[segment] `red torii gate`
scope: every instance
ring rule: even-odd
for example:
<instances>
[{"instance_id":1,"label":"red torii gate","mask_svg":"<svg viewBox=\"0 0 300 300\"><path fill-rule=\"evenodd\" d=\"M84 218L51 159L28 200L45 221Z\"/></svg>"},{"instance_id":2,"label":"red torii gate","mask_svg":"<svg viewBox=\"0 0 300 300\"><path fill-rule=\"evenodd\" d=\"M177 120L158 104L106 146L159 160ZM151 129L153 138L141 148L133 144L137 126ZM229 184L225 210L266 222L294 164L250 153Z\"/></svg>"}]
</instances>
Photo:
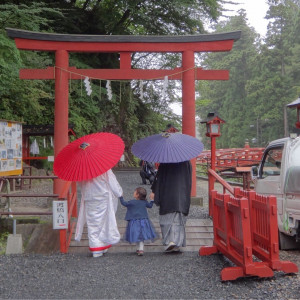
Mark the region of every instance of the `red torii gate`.
<instances>
[{"instance_id":1,"label":"red torii gate","mask_svg":"<svg viewBox=\"0 0 300 300\"><path fill-rule=\"evenodd\" d=\"M7 28L7 35L14 39L18 49L23 50L50 51L55 52L55 67L49 67L45 69L20 69L20 79L55 79L54 153L55 157L62 148L68 144L68 108L69 80L88 77L106 80L150 80L167 77L171 80L182 80L182 132L195 137L195 80L229 80L229 70L204 70L200 68L195 68L194 52L212 52L231 51L234 42L240 38L240 31L226 33L177 36L151 36L78 35L43 33ZM182 53L182 67L171 70L131 69L131 56L132 52L173 52ZM120 53L120 69L78 69L69 66L69 52L85 52ZM192 162L193 168L192 196L196 196L196 166L195 158ZM63 181L58 179L54 183L54 193L59 194L63 186Z\"/></svg>"}]
</instances>

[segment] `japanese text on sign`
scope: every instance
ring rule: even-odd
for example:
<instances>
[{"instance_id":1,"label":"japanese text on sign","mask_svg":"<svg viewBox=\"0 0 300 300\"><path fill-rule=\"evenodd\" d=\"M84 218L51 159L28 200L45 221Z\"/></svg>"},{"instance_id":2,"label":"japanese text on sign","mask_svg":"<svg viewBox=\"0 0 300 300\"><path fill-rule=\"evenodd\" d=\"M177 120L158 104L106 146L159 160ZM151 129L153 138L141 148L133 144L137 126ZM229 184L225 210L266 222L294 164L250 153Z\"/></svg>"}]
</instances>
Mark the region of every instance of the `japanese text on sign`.
<instances>
[{"instance_id":1,"label":"japanese text on sign","mask_svg":"<svg viewBox=\"0 0 300 300\"><path fill-rule=\"evenodd\" d=\"M53 201L53 229L67 229L68 227L68 214L67 201L65 200L63 201Z\"/></svg>"}]
</instances>

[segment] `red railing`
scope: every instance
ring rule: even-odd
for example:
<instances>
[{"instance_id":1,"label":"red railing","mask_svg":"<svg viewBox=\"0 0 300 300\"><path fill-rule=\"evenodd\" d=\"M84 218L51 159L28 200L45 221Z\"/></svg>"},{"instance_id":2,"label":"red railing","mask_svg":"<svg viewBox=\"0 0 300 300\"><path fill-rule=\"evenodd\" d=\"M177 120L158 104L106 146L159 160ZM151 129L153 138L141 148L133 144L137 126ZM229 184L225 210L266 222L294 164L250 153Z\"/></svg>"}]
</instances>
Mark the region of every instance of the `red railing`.
<instances>
[{"instance_id":1,"label":"red railing","mask_svg":"<svg viewBox=\"0 0 300 300\"><path fill-rule=\"evenodd\" d=\"M273 270L279 270L288 273L294 273L298 272L298 268L294 263L287 261L280 261L279 254L278 234L277 211L276 197L259 195L252 191L245 191L238 188L233 188L214 171L210 169L209 176L211 182L217 181L223 185L223 194L220 194L213 190L209 190L210 196L210 211L213 218L214 234L214 246L210 247L201 247L199 251L199 255L208 255L213 253L220 252L235 263L238 267L227 268L223 269L221 273L222 280L233 280L239 277L248 276L253 276L266 277L273 276ZM253 262L252 255L255 255L262 262ZM232 196L226 193L227 190Z\"/></svg>"},{"instance_id":2,"label":"red railing","mask_svg":"<svg viewBox=\"0 0 300 300\"><path fill-rule=\"evenodd\" d=\"M215 170L222 170L231 169L236 167L247 166L258 165L262 157L265 148L251 148L247 147L243 148L219 149L216 150L216 155ZM201 153L196 159L196 163L200 165L204 165L209 166L211 165L211 150L206 150L201 152Z\"/></svg>"},{"instance_id":3,"label":"red railing","mask_svg":"<svg viewBox=\"0 0 300 300\"><path fill-rule=\"evenodd\" d=\"M277 211L277 201L275 196L267 196L259 195L254 191L247 191L236 189L235 194L240 197L246 197L249 201L251 225L253 254L260 259L267 263L274 270L282 271L286 273L294 273L299 271L296 265L288 261L280 261L279 252L278 230Z\"/></svg>"},{"instance_id":4,"label":"red railing","mask_svg":"<svg viewBox=\"0 0 300 300\"><path fill-rule=\"evenodd\" d=\"M220 252L237 265L237 267L230 267L224 268L221 272L221 280L234 280L240 277L249 276L269 277L274 275L272 269L260 262L253 262L252 253L250 218L248 203L247 198L237 198L233 197L228 194L220 194L212 190L213 208L214 240L214 246L210 247L200 247L200 255L208 255L213 253Z\"/></svg>"},{"instance_id":5,"label":"red railing","mask_svg":"<svg viewBox=\"0 0 300 300\"><path fill-rule=\"evenodd\" d=\"M223 188L223 193L225 194L227 189L233 196L234 194L234 188L228 183L212 169L208 169L208 177L209 183L208 181L209 189L209 216L212 216L213 212L212 211L213 205L212 201L211 192L213 189L213 188L215 181L217 181L222 184Z\"/></svg>"},{"instance_id":6,"label":"red railing","mask_svg":"<svg viewBox=\"0 0 300 300\"><path fill-rule=\"evenodd\" d=\"M63 253L67 253L69 247L76 223L76 221L72 222L72 217L77 218L77 193L76 182L66 182L62 191L59 196L59 200L67 200L68 206L68 228L66 229L60 229L60 252Z\"/></svg>"}]
</instances>

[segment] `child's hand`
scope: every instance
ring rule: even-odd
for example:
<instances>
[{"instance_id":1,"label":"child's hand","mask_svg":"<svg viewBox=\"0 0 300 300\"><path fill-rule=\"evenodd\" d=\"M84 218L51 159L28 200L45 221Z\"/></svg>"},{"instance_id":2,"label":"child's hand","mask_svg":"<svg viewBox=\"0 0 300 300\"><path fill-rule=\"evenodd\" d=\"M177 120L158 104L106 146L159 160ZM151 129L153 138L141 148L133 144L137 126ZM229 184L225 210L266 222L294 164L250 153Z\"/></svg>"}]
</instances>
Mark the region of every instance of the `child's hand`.
<instances>
[{"instance_id":1,"label":"child's hand","mask_svg":"<svg viewBox=\"0 0 300 300\"><path fill-rule=\"evenodd\" d=\"M155 194L152 192L151 193L149 196L150 200L152 200L153 202Z\"/></svg>"}]
</instances>

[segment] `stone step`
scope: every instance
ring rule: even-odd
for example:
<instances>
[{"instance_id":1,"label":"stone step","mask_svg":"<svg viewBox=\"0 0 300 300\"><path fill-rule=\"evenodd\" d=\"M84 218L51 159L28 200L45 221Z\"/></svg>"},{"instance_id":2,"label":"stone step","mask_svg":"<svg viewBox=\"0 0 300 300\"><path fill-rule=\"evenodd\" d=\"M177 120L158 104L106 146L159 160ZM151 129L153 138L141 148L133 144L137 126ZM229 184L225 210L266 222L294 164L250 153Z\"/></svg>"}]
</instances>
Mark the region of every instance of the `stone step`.
<instances>
[{"instance_id":1,"label":"stone step","mask_svg":"<svg viewBox=\"0 0 300 300\"><path fill-rule=\"evenodd\" d=\"M186 226L185 228L187 233L190 232L201 232L206 233L204 232L209 232L213 233L213 227L207 226L196 226L190 227L192 226ZM118 226L119 231L121 234L125 232L126 228L127 227L122 227ZM160 226L154 226L155 230L158 232L160 232ZM83 230L83 234L87 234L87 229L86 226Z\"/></svg>"},{"instance_id":2,"label":"stone step","mask_svg":"<svg viewBox=\"0 0 300 300\"><path fill-rule=\"evenodd\" d=\"M207 231L206 229L213 231L213 225L211 220L209 219L202 220L194 219L188 219L186 224L186 228L192 228L196 227L197 228L201 228ZM125 229L127 226L127 224L128 222L124 220L118 220L117 222L119 230ZM160 229L160 226L158 221L155 221L151 223L153 224L153 225L156 229ZM84 230L86 232L87 232L87 228L85 225Z\"/></svg>"},{"instance_id":3,"label":"stone step","mask_svg":"<svg viewBox=\"0 0 300 300\"><path fill-rule=\"evenodd\" d=\"M117 246L113 246L109 249L109 253L135 253L136 249L136 245L128 245L123 247ZM183 252L198 252L201 246L211 246L212 242L209 241L207 244L191 245L187 245L186 247L182 247L179 249ZM88 254L90 253L88 247L69 247L69 253L76 254ZM157 246L145 245L144 247L144 251L145 253L158 252L164 252L164 246L161 245Z\"/></svg>"},{"instance_id":4,"label":"stone step","mask_svg":"<svg viewBox=\"0 0 300 300\"><path fill-rule=\"evenodd\" d=\"M209 237L207 238L200 238L202 239L196 238L191 238L186 240L186 244L189 246L192 246L202 244L207 244L208 241L212 239ZM70 246L75 247L88 247L88 241L86 238L85 240L81 240L80 242L75 241L71 241L71 242ZM162 245L162 241L161 238L160 238L149 244L145 244L145 245L154 246L158 246ZM131 245L131 244L122 241L117 244L113 246L116 247L132 246ZM135 246L135 244L132 245Z\"/></svg>"},{"instance_id":5,"label":"stone step","mask_svg":"<svg viewBox=\"0 0 300 300\"><path fill-rule=\"evenodd\" d=\"M206 231L198 232L200 231L194 232L189 232L189 229L191 228L186 228L186 236L187 239L192 238L211 238L213 234L213 232ZM83 240L87 240L88 238L88 237L87 233L83 233L82 236L81 241ZM121 238L122 236L123 238L124 232L120 231ZM157 232L159 236L161 235L160 230L157 230ZM72 242L74 239L74 233L73 235Z\"/></svg>"},{"instance_id":6,"label":"stone step","mask_svg":"<svg viewBox=\"0 0 300 300\"><path fill-rule=\"evenodd\" d=\"M182 247L180 251L198 252L201 246L211 246L213 243L213 227L211 219L188 219L186 225L186 247ZM85 226L83 233L82 238L80 242L74 241L74 233L73 235L69 249L69 253L89 253L87 233L87 229ZM112 246L109 250L109 252L114 253L131 252L135 252L136 248L136 245L121 241L117 244ZM144 248L145 252L164 252L164 246L162 245L162 241L161 237L152 243L146 244ZM124 234L127 225L127 221L123 220L118 220L118 226L121 236ZM160 227L158 221L153 221L153 225L160 236Z\"/></svg>"},{"instance_id":7,"label":"stone step","mask_svg":"<svg viewBox=\"0 0 300 300\"><path fill-rule=\"evenodd\" d=\"M188 219L186 223L186 226L213 226L212 221L211 219ZM127 225L127 221L125 220L117 220L118 226L119 227L126 227ZM151 220L153 225L156 227L159 227L159 222L156 220Z\"/></svg>"}]
</instances>

